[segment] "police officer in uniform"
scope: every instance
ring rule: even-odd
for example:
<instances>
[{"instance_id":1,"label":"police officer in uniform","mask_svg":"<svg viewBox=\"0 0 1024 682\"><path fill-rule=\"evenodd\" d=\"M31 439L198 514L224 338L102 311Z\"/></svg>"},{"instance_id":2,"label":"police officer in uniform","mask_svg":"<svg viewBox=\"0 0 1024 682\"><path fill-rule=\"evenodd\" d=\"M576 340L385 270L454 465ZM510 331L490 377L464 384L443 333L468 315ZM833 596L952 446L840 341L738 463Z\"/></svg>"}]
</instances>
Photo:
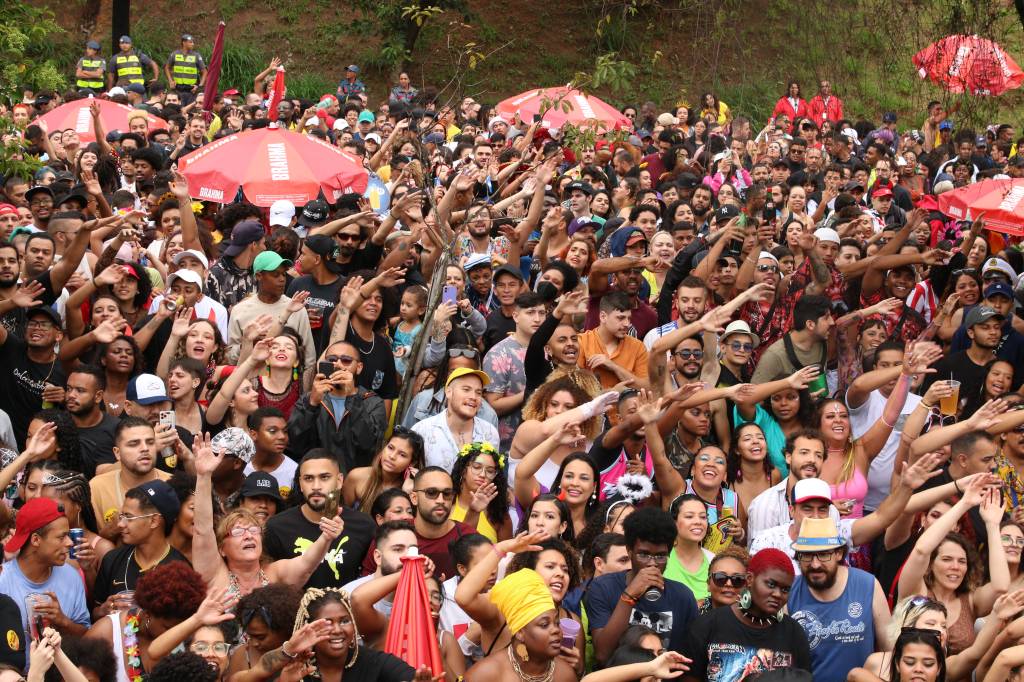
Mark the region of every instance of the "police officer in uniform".
<instances>
[{"instance_id":1,"label":"police officer in uniform","mask_svg":"<svg viewBox=\"0 0 1024 682\"><path fill-rule=\"evenodd\" d=\"M204 84L207 72L202 56L194 50L194 41L192 35L184 33L181 37L181 49L171 53L165 66L165 71L170 87L179 92L184 103L189 103Z\"/></svg>"},{"instance_id":2,"label":"police officer in uniform","mask_svg":"<svg viewBox=\"0 0 1024 682\"><path fill-rule=\"evenodd\" d=\"M106 61L100 55L101 45L95 41L87 41L85 56L79 59L76 70L76 86L80 89L90 89L97 93L101 92L104 88L105 81Z\"/></svg>"},{"instance_id":3,"label":"police officer in uniform","mask_svg":"<svg viewBox=\"0 0 1024 682\"><path fill-rule=\"evenodd\" d=\"M159 70L157 64L145 54L134 50L132 40L128 35L122 35L119 40L120 52L110 58L107 71L108 89L116 85L123 87L132 84L146 85L146 80L143 74L144 68L151 68L153 81L159 80Z\"/></svg>"}]
</instances>

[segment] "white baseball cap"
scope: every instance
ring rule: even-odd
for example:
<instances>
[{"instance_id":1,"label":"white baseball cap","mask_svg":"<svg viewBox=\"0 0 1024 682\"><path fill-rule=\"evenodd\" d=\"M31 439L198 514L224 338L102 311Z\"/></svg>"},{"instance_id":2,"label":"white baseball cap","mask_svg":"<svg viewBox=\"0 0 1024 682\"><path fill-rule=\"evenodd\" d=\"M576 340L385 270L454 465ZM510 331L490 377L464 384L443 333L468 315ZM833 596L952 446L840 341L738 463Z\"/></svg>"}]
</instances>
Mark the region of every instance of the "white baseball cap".
<instances>
[{"instance_id":1,"label":"white baseball cap","mask_svg":"<svg viewBox=\"0 0 1024 682\"><path fill-rule=\"evenodd\" d=\"M337 118L333 125L333 131L342 131L347 129L350 127L347 121L343 118Z\"/></svg>"},{"instance_id":2,"label":"white baseball cap","mask_svg":"<svg viewBox=\"0 0 1024 682\"><path fill-rule=\"evenodd\" d=\"M294 204L287 200L282 199L274 201L270 208L269 217L269 222L270 226L290 226L293 219L296 213Z\"/></svg>"},{"instance_id":3,"label":"white baseball cap","mask_svg":"<svg viewBox=\"0 0 1024 682\"><path fill-rule=\"evenodd\" d=\"M180 265L182 260L186 257L191 257L200 261L205 268L209 269L209 261L205 254L196 250L184 250L175 255L172 260L173 264Z\"/></svg>"},{"instance_id":4,"label":"white baseball cap","mask_svg":"<svg viewBox=\"0 0 1024 682\"><path fill-rule=\"evenodd\" d=\"M113 86L106 94L111 97L119 95L126 95L126 91L122 87L118 86Z\"/></svg>"},{"instance_id":5,"label":"white baseball cap","mask_svg":"<svg viewBox=\"0 0 1024 682\"><path fill-rule=\"evenodd\" d=\"M836 230L826 227L815 229L814 236L821 242L832 242L836 244L839 244L841 240L840 236Z\"/></svg>"},{"instance_id":6,"label":"white baseball cap","mask_svg":"<svg viewBox=\"0 0 1024 682\"><path fill-rule=\"evenodd\" d=\"M182 268L169 275L167 282L167 287L170 288L174 281L179 279L193 284L199 287L201 292L204 283L198 273L188 269Z\"/></svg>"},{"instance_id":7,"label":"white baseball cap","mask_svg":"<svg viewBox=\"0 0 1024 682\"><path fill-rule=\"evenodd\" d=\"M371 133L366 135L364 139L366 141L373 141L378 145L382 144L382 141L380 135L376 133Z\"/></svg>"},{"instance_id":8,"label":"white baseball cap","mask_svg":"<svg viewBox=\"0 0 1024 682\"><path fill-rule=\"evenodd\" d=\"M805 501L813 499L822 499L832 503L832 496L829 484L818 478L808 478L797 481L794 486L792 495L794 504L798 504Z\"/></svg>"}]
</instances>

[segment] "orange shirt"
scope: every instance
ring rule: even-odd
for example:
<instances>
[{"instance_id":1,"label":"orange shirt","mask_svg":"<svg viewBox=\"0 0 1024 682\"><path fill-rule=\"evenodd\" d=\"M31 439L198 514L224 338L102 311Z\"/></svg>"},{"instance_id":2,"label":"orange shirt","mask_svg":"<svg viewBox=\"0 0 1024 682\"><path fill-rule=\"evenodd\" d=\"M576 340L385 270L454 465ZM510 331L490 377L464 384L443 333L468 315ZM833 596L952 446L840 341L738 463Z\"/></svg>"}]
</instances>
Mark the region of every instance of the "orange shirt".
<instances>
[{"instance_id":1,"label":"orange shirt","mask_svg":"<svg viewBox=\"0 0 1024 682\"><path fill-rule=\"evenodd\" d=\"M599 337L597 328L583 333L579 338L580 348L578 363L580 367L587 368L589 358L598 355L607 355L610 360L639 378L644 379L648 378L648 353L642 341L628 336L621 340L616 349L610 355ZM605 367L598 367L593 370L604 388L612 388L621 381L617 375Z\"/></svg>"}]
</instances>

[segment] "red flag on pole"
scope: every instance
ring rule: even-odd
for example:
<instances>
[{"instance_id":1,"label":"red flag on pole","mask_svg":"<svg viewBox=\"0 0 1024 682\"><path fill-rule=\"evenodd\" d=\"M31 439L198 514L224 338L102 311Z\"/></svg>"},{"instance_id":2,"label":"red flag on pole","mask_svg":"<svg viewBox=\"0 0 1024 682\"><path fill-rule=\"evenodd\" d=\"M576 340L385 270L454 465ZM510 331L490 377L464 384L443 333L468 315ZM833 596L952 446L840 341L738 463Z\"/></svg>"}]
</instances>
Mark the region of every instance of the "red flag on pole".
<instances>
[{"instance_id":1,"label":"red flag on pole","mask_svg":"<svg viewBox=\"0 0 1024 682\"><path fill-rule=\"evenodd\" d=\"M436 631L431 613L429 597L423 572L424 556L406 556L401 558L403 566L399 584L397 588L387 632L384 650L403 660L416 670L424 666L430 667L433 677L442 674L443 670Z\"/></svg>"},{"instance_id":2,"label":"red flag on pole","mask_svg":"<svg viewBox=\"0 0 1024 682\"><path fill-rule=\"evenodd\" d=\"M203 93L203 106L204 118L209 125L213 115L212 107L218 91L219 79L222 63L225 22L219 22L213 49L208 67L206 80Z\"/></svg>"},{"instance_id":3,"label":"red flag on pole","mask_svg":"<svg viewBox=\"0 0 1024 682\"><path fill-rule=\"evenodd\" d=\"M283 66L279 66L272 86L269 95L268 116L271 121L276 121L279 117L277 109L278 105L283 98L285 90L285 70Z\"/></svg>"}]
</instances>

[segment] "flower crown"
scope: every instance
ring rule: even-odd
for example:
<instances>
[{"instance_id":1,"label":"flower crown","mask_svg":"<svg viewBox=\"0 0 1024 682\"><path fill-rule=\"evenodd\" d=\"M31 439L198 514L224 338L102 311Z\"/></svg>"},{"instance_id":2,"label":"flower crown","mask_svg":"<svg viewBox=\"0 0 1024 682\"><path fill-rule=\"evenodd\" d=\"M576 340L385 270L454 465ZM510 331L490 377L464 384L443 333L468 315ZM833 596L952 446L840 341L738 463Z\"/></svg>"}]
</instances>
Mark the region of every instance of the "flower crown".
<instances>
[{"instance_id":1,"label":"flower crown","mask_svg":"<svg viewBox=\"0 0 1024 682\"><path fill-rule=\"evenodd\" d=\"M498 467L504 469L505 465L505 456L501 454L494 446L486 442L473 442L463 446L459 451L458 457L469 457L474 458L480 455L491 455L496 461Z\"/></svg>"}]
</instances>

